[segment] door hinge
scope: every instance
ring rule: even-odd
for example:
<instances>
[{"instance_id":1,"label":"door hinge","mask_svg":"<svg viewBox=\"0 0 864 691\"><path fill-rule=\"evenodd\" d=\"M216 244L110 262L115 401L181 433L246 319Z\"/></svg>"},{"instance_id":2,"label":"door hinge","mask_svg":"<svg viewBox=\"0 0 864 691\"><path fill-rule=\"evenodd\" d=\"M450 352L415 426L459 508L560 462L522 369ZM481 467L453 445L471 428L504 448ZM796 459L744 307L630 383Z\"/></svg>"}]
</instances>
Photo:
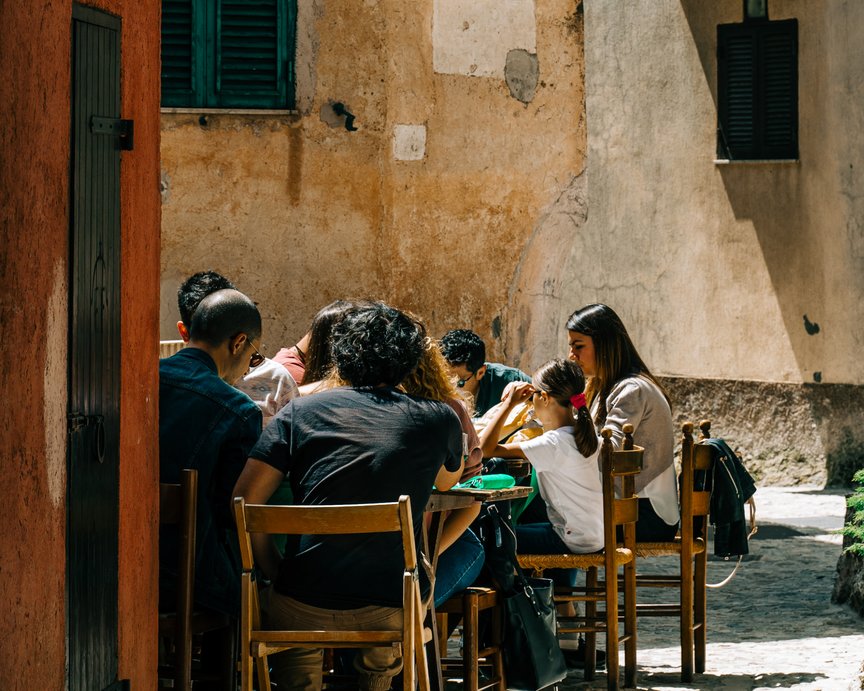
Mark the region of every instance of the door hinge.
<instances>
[{"instance_id":1,"label":"door hinge","mask_svg":"<svg viewBox=\"0 0 864 691\"><path fill-rule=\"evenodd\" d=\"M121 119L93 115L90 120L90 130L92 134L97 134L115 136L119 138L120 149L125 150L132 150L134 145L134 121L129 119Z\"/></svg>"}]
</instances>

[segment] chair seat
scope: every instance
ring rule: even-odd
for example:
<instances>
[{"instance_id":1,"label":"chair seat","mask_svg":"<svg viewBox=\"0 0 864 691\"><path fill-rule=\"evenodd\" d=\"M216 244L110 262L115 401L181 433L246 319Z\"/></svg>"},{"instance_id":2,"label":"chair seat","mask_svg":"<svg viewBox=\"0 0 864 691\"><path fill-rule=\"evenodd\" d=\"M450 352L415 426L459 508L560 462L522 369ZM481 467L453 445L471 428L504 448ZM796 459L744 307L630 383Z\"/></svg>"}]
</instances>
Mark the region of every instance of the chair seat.
<instances>
[{"instance_id":1,"label":"chair seat","mask_svg":"<svg viewBox=\"0 0 864 691\"><path fill-rule=\"evenodd\" d=\"M531 569L537 571L556 568L567 569L585 569L593 567L601 567L605 565L605 553L601 551L587 554L522 554L518 555L519 565L524 569ZM615 565L622 565L633 561L634 556L632 551L624 547L618 547L615 551Z\"/></svg>"},{"instance_id":2,"label":"chair seat","mask_svg":"<svg viewBox=\"0 0 864 691\"><path fill-rule=\"evenodd\" d=\"M477 586L473 586L468 589L471 593L476 594L478 606L481 610L498 604L499 600L500 592L492 588ZM460 594L449 599L440 606L436 607L436 612L444 614L463 614L463 602Z\"/></svg>"},{"instance_id":3,"label":"chair seat","mask_svg":"<svg viewBox=\"0 0 864 691\"><path fill-rule=\"evenodd\" d=\"M681 539L677 537L674 541L660 542L636 542L636 556L640 558L646 557L663 556L677 556L681 554ZM701 538L693 539L692 553L696 554L704 552L705 548L705 541Z\"/></svg>"},{"instance_id":4,"label":"chair seat","mask_svg":"<svg viewBox=\"0 0 864 691\"><path fill-rule=\"evenodd\" d=\"M507 691L502 648L502 610L503 598L499 590L489 587L473 586L453 596L435 610L439 628L439 650L444 680L459 678L464 691L483 691L487 689ZM448 623L449 614L461 618L463 623L460 657L449 657L447 653ZM486 611L490 617L486 640L480 641L479 613ZM480 671L481 664L486 668L487 674L483 675Z\"/></svg>"}]
</instances>

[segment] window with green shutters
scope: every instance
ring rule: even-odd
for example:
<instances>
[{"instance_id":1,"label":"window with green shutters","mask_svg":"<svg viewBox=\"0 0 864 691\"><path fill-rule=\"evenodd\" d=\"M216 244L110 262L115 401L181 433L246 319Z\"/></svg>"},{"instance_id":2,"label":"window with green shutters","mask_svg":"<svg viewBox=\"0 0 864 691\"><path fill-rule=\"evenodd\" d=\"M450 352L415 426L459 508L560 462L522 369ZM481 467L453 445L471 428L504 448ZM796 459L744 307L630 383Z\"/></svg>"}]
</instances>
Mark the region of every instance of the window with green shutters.
<instances>
[{"instance_id":1,"label":"window with green shutters","mask_svg":"<svg viewBox=\"0 0 864 691\"><path fill-rule=\"evenodd\" d=\"M296 0L162 0L162 107L246 109L290 109L294 107L294 62L296 27Z\"/></svg>"},{"instance_id":2,"label":"window with green shutters","mask_svg":"<svg viewBox=\"0 0 864 691\"><path fill-rule=\"evenodd\" d=\"M726 24L717 26L718 94L718 118L717 151L718 158L733 160L776 159L798 159L798 120L797 19L778 21L746 21L740 24Z\"/></svg>"}]
</instances>

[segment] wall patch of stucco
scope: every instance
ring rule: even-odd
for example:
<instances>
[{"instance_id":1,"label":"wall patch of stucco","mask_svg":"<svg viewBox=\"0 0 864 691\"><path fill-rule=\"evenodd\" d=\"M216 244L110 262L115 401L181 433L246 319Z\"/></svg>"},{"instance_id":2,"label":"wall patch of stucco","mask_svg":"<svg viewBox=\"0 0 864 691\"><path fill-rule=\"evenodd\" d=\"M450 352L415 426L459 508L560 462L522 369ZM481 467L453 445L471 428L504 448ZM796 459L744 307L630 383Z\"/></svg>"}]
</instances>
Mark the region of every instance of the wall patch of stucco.
<instances>
[{"instance_id":1,"label":"wall patch of stucco","mask_svg":"<svg viewBox=\"0 0 864 691\"><path fill-rule=\"evenodd\" d=\"M505 324L501 346L507 360L529 373L549 358L564 354L564 317L579 305L562 303L562 298L570 292L565 289L574 281L567 274L568 254L560 249L572 246L576 235L581 233L588 217L586 177L584 173L574 177L557 198L541 215L531 236L526 244L515 272L504 316Z\"/></svg>"},{"instance_id":2,"label":"wall patch of stucco","mask_svg":"<svg viewBox=\"0 0 864 691\"><path fill-rule=\"evenodd\" d=\"M421 124L419 125L406 125L398 124L394 126L393 145L393 151L394 159L400 161L416 161L424 159L426 146L426 126Z\"/></svg>"},{"instance_id":3,"label":"wall patch of stucco","mask_svg":"<svg viewBox=\"0 0 864 691\"><path fill-rule=\"evenodd\" d=\"M536 25L534 0L509 0L505 3L498 0L435 0L433 12L432 42L434 71L443 74L459 74L467 76L501 77L509 49L523 49L532 53L536 53Z\"/></svg>"},{"instance_id":4,"label":"wall patch of stucco","mask_svg":"<svg viewBox=\"0 0 864 691\"><path fill-rule=\"evenodd\" d=\"M513 49L508 52L505 65L505 80L510 91L511 96L527 105L533 100L539 79L539 61L537 55L522 49Z\"/></svg>"},{"instance_id":5,"label":"wall patch of stucco","mask_svg":"<svg viewBox=\"0 0 864 691\"><path fill-rule=\"evenodd\" d=\"M64 505L66 458L66 409L67 397L66 384L67 362L67 292L65 262L57 261L53 269L52 288L46 309L46 328L45 332L46 356L44 374L44 395L43 402L45 445L45 467L49 497L54 507L59 509Z\"/></svg>"}]
</instances>

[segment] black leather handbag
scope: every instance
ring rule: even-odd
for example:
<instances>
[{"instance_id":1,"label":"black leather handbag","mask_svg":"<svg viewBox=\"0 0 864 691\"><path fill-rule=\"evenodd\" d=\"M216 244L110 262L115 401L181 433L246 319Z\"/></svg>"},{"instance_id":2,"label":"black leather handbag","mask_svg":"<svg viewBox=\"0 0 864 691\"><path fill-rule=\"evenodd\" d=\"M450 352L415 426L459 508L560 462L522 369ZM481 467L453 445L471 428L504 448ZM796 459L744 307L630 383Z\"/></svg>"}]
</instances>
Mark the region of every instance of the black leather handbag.
<instances>
[{"instance_id":1,"label":"black leather handbag","mask_svg":"<svg viewBox=\"0 0 864 691\"><path fill-rule=\"evenodd\" d=\"M556 637L556 614L553 599L553 581L543 578L520 579L518 592L505 598L505 629L503 643L504 663L508 689L519 691L537 691L562 681L567 676L567 667Z\"/></svg>"},{"instance_id":2,"label":"black leather handbag","mask_svg":"<svg viewBox=\"0 0 864 691\"><path fill-rule=\"evenodd\" d=\"M485 505L479 520L479 533L484 544L487 569L493 582L503 595L505 612L502 644L507 688L516 691L535 691L560 682L566 677L567 667L556 638L556 614L553 599L553 584L550 579L526 578L518 564L515 534L507 512L499 512L497 505Z\"/></svg>"}]
</instances>

